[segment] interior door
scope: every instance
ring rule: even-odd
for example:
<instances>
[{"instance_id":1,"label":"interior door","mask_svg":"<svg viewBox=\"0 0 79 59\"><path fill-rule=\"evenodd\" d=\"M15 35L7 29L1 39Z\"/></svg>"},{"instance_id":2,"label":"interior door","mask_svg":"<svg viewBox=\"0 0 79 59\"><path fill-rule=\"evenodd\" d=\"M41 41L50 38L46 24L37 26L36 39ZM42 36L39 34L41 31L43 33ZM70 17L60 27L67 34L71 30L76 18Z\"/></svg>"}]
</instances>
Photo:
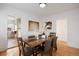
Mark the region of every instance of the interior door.
<instances>
[{"instance_id":1,"label":"interior door","mask_svg":"<svg viewBox=\"0 0 79 59\"><path fill-rule=\"evenodd\" d=\"M56 20L56 35L57 35L59 40L67 41L67 20Z\"/></svg>"}]
</instances>

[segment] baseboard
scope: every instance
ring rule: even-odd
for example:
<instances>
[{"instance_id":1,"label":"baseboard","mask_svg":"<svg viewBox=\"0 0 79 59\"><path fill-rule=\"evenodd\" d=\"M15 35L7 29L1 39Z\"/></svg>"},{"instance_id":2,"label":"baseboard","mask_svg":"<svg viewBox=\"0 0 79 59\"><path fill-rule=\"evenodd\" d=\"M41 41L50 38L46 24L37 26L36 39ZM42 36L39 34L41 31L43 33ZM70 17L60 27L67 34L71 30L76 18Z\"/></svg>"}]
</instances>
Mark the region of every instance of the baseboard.
<instances>
[{"instance_id":1,"label":"baseboard","mask_svg":"<svg viewBox=\"0 0 79 59\"><path fill-rule=\"evenodd\" d=\"M5 52L9 49L16 48L14 47L18 47L19 46L15 46L13 47L5 49L7 50L0 51L0 53Z\"/></svg>"},{"instance_id":2,"label":"baseboard","mask_svg":"<svg viewBox=\"0 0 79 59\"><path fill-rule=\"evenodd\" d=\"M59 39L56 40L67 42L67 40Z\"/></svg>"},{"instance_id":3,"label":"baseboard","mask_svg":"<svg viewBox=\"0 0 79 59\"><path fill-rule=\"evenodd\" d=\"M10 48L9 48L6 50L11 49L19 46L15 46Z\"/></svg>"}]
</instances>

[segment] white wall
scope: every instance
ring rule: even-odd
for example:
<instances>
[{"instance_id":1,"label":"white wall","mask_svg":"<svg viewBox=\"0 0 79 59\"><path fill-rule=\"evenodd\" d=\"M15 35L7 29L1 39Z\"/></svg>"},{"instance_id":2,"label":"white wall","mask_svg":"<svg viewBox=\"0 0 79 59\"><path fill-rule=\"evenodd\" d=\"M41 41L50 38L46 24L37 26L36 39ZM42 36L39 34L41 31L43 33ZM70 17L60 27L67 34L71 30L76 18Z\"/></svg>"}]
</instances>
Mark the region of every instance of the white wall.
<instances>
[{"instance_id":1,"label":"white wall","mask_svg":"<svg viewBox=\"0 0 79 59\"><path fill-rule=\"evenodd\" d=\"M71 13L70 20L68 22L68 33L69 45L76 48L79 48L79 9L74 12L73 13L72 15Z\"/></svg>"},{"instance_id":2,"label":"white wall","mask_svg":"<svg viewBox=\"0 0 79 59\"><path fill-rule=\"evenodd\" d=\"M55 20L62 20L60 19L64 20L67 20L67 40L68 44L72 47L79 48L79 8L77 9L67 11L57 14L52 15L49 17L51 17Z\"/></svg>"},{"instance_id":3,"label":"white wall","mask_svg":"<svg viewBox=\"0 0 79 59\"><path fill-rule=\"evenodd\" d=\"M21 19L21 33L23 38L25 38L29 35L32 34L36 34L37 36L38 32L34 33L32 32L28 32L28 20L35 20L40 22L40 18L35 15L29 14L24 12L11 7L5 6L0 6L1 10L0 8L0 51L3 51L7 49L7 27L8 15L18 17L22 18ZM39 32L41 32L40 29ZM42 26L42 23L41 24ZM41 26L40 27L41 29Z\"/></svg>"},{"instance_id":4,"label":"white wall","mask_svg":"<svg viewBox=\"0 0 79 59\"><path fill-rule=\"evenodd\" d=\"M7 47L7 30L6 32L7 28L6 30L7 27L7 23L6 25L7 21L6 18L3 16L5 16L1 10L0 11L0 51L2 51L6 49Z\"/></svg>"}]
</instances>

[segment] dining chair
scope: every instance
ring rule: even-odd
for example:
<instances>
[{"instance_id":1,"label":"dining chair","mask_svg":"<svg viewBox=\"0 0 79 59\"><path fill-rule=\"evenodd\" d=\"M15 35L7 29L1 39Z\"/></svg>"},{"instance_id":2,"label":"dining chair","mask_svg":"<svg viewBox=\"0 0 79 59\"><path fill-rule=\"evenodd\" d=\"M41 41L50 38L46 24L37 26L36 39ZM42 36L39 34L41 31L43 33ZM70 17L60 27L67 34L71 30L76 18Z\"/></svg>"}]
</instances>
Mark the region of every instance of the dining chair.
<instances>
[{"instance_id":1,"label":"dining chair","mask_svg":"<svg viewBox=\"0 0 79 59\"><path fill-rule=\"evenodd\" d=\"M41 55L43 55L47 53L48 54L51 56L52 54L51 44L51 40L46 40L46 41L42 47L41 46L42 50Z\"/></svg>"},{"instance_id":2,"label":"dining chair","mask_svg":"<svg viewBox=\"0 0 79 59\"><path fill-rule=\"evenodd\" d=\"M38 37L38 39L42 39L42 34L39 34Z\"/></svg>"},{"instance_id":3,"label":"dining chair","mask_svg":"<svg viewBox=\"0 0 79 59\"><path fill-rule=\"evenodd\" d=\"M41 51L40 46L42 45L39 45L37 46L31 49L33 49L33 55L35 56L39 54L40 52L41 54ZM28 41L31 41L29 42L37 40L37 37L35 35L31 35L29 36L28 37ZM40 37L40 39L41 39L41 38Z\"/></svg>"},{"instance_id":4,"label":"dining chair","mask_svg":"<svg viewBox=\"0 0 79 59\"><path fill-rule=\"evenodd\" d=\"M49 35L53 35L56 36L56 33L54 32L50 32Z\"/></svg>"},{"instance_id":5,"label":"dining chair","mask_svg":"<svg viewBox=\"0 0 79 59\"><path fill-rule=\"evenodd\" d=\"M36 56L40 53L41 53L40 45L35 47L31 48L29 44L23 41L22 38L18 38L17 42L18 41L19 52L19 56L21 56L21 54L24 56L32 56L30 55Z\"/></svg>"},{"instance_id":6,"label":"dining chair","mask_svg":"<svg viewBox=\"0 0 79 59\"><path fill-rule=\"evenodd\" d=\"M57 36L53 37L55 38L52 38L52 44L53 42L52 46L55 51L57 51Z\"/></svg>"},{"instance_id":7,"label":"dining chair","mask_svg":"<svg viewBox=\"0 0 79 59\"><path fill-rule=\"evenodd\" d=\"M36 39L38 38L34 35L30 35L29 34L28 39Z\"/></svg>"},{"instance_id":8,"label":"dining chair","mask_svg":"<svg viewBox=\"0 0 79 59\"><path fill-rule=\"evenodd\" d=\"M39 34L38 37L38 39L47 39L47 36L42 34Z\"/></svg>"},{"instance_id":9,"label":"dining chair","mask_svg":"<svg viewBox=\"0 0 79 59\"><path fill-rule=\"evenodd\" d=\"M57 38L56 33L50 33L49 36L51 40L52 38L52 45L51 43L52 50L58 51L57 50Z\"/></svg>"},{"instance_id":10,"label":"dining chair","mask_svg":"<svg viewBox=\"0 0 79 59\"><path fill-rule=\"evenodd\" d=\"M24 43L22 39L23 38L17 38L18 45L19 49L19 56L23 55L24 56L28 56L32 55L32 48L26 47L25 48Z\"/></svg>"}]
</instances>

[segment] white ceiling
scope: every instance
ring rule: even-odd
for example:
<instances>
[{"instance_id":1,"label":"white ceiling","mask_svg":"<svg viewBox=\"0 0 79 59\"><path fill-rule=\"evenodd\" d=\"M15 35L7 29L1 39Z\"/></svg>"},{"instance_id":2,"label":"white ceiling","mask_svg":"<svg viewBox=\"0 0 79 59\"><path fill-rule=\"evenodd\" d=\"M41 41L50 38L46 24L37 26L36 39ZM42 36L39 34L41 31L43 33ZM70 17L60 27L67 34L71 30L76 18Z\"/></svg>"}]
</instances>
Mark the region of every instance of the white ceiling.
<instances>
[{"instance_id":1,"label":"white ceiling","mask_svg":"<svg viewBox=\"0 0 79 59\"><path fill-rule=\"evenodd\" d=\"M18 8L16 9L21 10L35 15L42 16L49 16L49 15L57 13L66 11L67 10L76 9L74 8L79 8L79 4L77 3L47 3L47 6L44 8L40 8L38 3L9 3L11 4L6 4L14 8Z\"/></svg>"}]
</instances>

